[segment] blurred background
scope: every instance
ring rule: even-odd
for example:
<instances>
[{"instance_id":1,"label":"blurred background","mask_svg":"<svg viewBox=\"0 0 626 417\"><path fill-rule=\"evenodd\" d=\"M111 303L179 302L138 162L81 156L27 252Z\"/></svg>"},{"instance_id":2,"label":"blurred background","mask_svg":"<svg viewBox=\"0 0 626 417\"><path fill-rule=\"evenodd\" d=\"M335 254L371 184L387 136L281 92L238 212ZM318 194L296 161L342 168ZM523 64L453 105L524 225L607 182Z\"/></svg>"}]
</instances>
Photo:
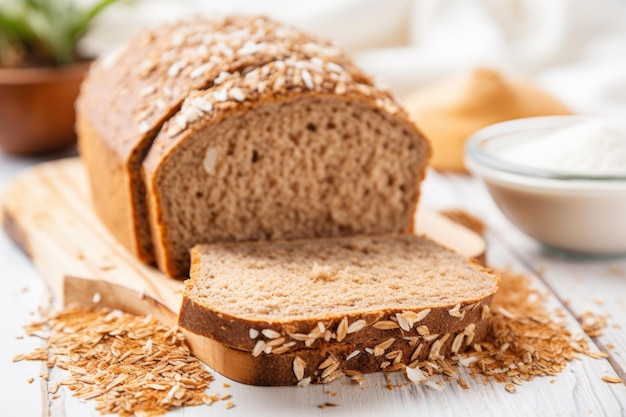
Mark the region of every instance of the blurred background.
<instances>
[{"instance_id":1,"label":"blurred background","mask_svg":"<svg viewBox=\"0 0 626 417\"><path fill-rule=\"evenodd\" d=\"M281 0L0 0L0 52L7 51L7 38L30 34L23 28L13 27L3 12L25 6L47 10L31 20L40 39L4 53L5 59L26 67L31 62L18 63L24 51L42 50L41 45L48 42L58 55L42 66L78 68L74 71L80 75L86 67L84 59L108 54L143 27L186 17L201 15L212 16L235 13L264 14L333 40L351 53L359 65L403 99L435 82L469 74L477 68L490 68L503 77L524 80L556 99L573 113L604 115L619 119L626 119L626 0L319 0L311 3ZM69 97L40 98L41 92L48 89L40 83L33 85L32 74L18 82L15 71L6 70L0 58L0 148L13 153L26 154L58 150L73 140L66 131L72 127L72 104L80 79L71 85L66 83L52 88L66 92ZM30 93L16 88L17 83L30 84ZM535 115L512 112L507 118ZM76 13L96 6L96 12ZM481 81L478 85L479 92L485 88ZM65 44L59 35L67 36ZM69 109L62 115L61 107Z\"/></svg>"},{"instance_id":2,"label":"blurred background","mask_svg":"<svg viewBox=\"0 0 626 417\"><path fill-rule=\"evenodd\" d=\"M297 2L286 0L217 0L144 0L118 5L105 10L80 45L91 54L99 54L110 50L144 25L195 15L216 15L232 13L265 14L334 40L349 51L364 69L388 83L402 97L427 83L481 66L495 68L507 74L529 78L563 101L575 112L608 114L620 117L626 116L626 1L615 0L320 0L313 2Z\"/></svg>"}]
</instances>

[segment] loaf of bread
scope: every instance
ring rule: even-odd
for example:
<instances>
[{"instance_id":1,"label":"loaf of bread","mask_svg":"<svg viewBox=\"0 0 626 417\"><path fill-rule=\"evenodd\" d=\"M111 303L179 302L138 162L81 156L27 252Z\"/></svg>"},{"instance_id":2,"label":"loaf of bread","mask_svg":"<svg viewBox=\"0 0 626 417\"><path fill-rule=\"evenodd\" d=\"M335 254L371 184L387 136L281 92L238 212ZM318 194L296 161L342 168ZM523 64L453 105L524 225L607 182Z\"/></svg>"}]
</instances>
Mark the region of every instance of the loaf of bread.
<instances>
[{"instance_id":1,"label":"loaf of bread","mask_svg":"<svg viewBox=\"0 0 626 417\"><path fill-rule=\"evenodd\" d=\"M77 127L80 151L89 175L95 208L108 228L130 251L146 262L155 261L171 277L188 277L190 247L200 243L292 239L410 232L420 187L429 155L429 145L390 93L377 88L372 80L355 67L347 55L330 42L312 37L289 26L258 17L235 17L212 20L201 19L166 26L139 34L115 56L95 64L83 86L77 105Z\"/></svg>"},{"instance_id":2,"label":"loaf of bread","mask_svg":"<svg viewBox=\"0 0 626 417\"><path fill-rule=\"evenodd\" d=\"M392 364L403 364L457 354L484 334L482 321L486 318L491 300L499 285L499 277L429 240L415 236L358 237L304 240L287 242L199 245L192 250L191 279L186 282L179 319L181 327L230 348L248 352L251 356L291 354L300 357L310 366L311 372L298 376L292 373L275 384L294 383L306 375L322 381L326 377L314 374L321 362L332 356L339 364L337 368L368 372L381 370ZM230 375L238 380L247 376Z\"/></svg>"}]
</instances>

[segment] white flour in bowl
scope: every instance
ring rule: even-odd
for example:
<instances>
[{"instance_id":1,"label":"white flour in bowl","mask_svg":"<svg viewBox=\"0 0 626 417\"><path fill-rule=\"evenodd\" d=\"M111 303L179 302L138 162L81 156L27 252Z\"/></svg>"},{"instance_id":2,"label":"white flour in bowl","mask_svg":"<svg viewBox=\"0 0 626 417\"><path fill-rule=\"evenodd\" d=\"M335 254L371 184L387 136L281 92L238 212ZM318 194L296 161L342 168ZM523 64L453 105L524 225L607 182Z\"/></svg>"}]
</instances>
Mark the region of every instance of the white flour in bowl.
<instances>
[{"instance_id":1,"label":"white flour in bowl","mask_svg":"<svg viewBox=\"0 0 626 417\"><path fill-rule=\"evenodd\" d=\"M517 141L499 149L497 153L498 157L509 162L530 167L580 175L607 175L626 176L626 127L610 121L598 119L593 119L556 130L549 134Z\"/></svg>"}]
</instances>

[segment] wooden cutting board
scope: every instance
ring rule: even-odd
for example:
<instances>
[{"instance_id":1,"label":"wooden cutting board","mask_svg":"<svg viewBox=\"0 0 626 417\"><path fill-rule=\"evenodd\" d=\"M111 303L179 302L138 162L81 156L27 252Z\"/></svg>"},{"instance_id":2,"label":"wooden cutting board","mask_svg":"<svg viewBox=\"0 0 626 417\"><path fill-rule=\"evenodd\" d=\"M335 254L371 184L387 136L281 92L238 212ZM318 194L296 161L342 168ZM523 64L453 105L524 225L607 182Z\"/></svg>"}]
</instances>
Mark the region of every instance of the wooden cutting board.
<instances>
[{"instance_id":1,"label":"wooden cutting board","mask_svg":"<svg viewBox=\"0 0 626 417\"><path fill-rule=\"evenodd\" d=\"M7 186L2 198L2 222L7 233L27 253L54 293L63 305L76 304L87 307L101 307L116 308L139 315L151 314L168 325L175 325L182 300L183 282L169 279L156 268L139 262L109 234L92 209L85 171L78 157L42 164L19 175ZM416 215L417 233L424 234L443 245L447 246L468 257L484 261L486 245L480 236L440 215L426 211L419 211ZM215 370L243 383L254 383L246 376L255 374L250 367L262 367L263 354L250 363L250 353L233 350L206 338L187 332L186 335L192 352Z\"/></svg>"}]
</instances>

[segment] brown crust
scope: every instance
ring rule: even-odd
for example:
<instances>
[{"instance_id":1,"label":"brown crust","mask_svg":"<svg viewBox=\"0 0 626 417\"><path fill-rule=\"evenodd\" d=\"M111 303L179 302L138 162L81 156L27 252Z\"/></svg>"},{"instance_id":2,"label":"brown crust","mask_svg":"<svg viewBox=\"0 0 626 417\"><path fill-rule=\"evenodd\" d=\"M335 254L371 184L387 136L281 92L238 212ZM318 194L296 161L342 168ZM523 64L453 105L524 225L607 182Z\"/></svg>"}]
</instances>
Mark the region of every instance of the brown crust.
<instances>
[{"instance_id":1,"label":"brown crust","mask_svg":"<svg viewBox=\"0 0 626 417\"><path fill-rule=\"evenodd\" d=\"M208 309L184 296L179 318L180 326L197 334L208 337L235 349L252 351L258 340L271 341L272 339L261 335L262 330L269 329L276 332L285 338L285 343L296 342L287 350L291 351L308 347L319 348L328 344L324 339L323 335L313 339L313 343L308 346L301 336L291 335L308 335L315 331L319 322L334 335L337 335L340 323L345 317L349 325L361 320L366 321L363 329L346 335L340 343L336 341L336 336L331 339L333 343L349 345L363 350L391 337L414 337L425 338L418 332L418 327L425 326L428 330L428 335L454 332L480 320L483 312L483 307L491 304L492 294L480 300L468 300L460 305L459 313L463 317L452 317L449 312L455 305L432 308L423 320L417 322L406 331L399 327L388 329L377 328L375 324L382 325L397 322L397 315L407 311L412 311L418 314L421 310L391 309L338 316L330 316L297 320L251 320ZM250 336L250 328L260 333L254 340Z\"/></svg>"},{"instance_id":2,"label":"brown crust","mask_svg":"<svg viewBox=\"0 0 626 417\"><path fill-rule=\"evenodd\" d=\"M462 341L458 347L458 353L464 352L469 343L480 342L488 332L489 320L479 320L470 332L465 329L447 335L441 335L436 339L422 344L418 355L413 356L420 343L402 339L398 339L381 354L377 356L364 350L347 360L359 348L350 344L330 344L317 349L305 349L279 354L262 354L255 357L251 353L230 348L212 339L185 331L188 343L195 354L202 356L207 364L221 374L238 382L254 385L275 386L294 385L299 383L292 366L297 356L305 363L303 374L304 378L311 377L311 383L319 383L332 382L333 377L322 378L324 369L320 369L320 365L332 356L338 362L337 369L341 371L351 370L362 373L402 371L406 365L427 360L435 361L442 357L452 357L455 353L450 350L458 334L463 334ZM441 356L431 353L431 347L443 338L445 338L439 350ZM400 360L395 359L397 351L401 351ZM473 334L471 340L463 332Z\"/></svg>"},{"instance_id":3,"label":"brown crust","mask_svg":"<svg viewBox=\"0 0 626 417\"><path fill-rule=\"evenodd\" d=\"M107 141L84 114L79 112L77 116L76 128L79 139L79 150L88 174L94 209L107 228L119 242L142 261L149 263L153 262L151 241L144 242L138 237L141 236L140 223L134 219L139 213L132 210L132 196L131 191L134 187L135 180L129 174L129 170Z\"/></svg>"}]
</instances>

